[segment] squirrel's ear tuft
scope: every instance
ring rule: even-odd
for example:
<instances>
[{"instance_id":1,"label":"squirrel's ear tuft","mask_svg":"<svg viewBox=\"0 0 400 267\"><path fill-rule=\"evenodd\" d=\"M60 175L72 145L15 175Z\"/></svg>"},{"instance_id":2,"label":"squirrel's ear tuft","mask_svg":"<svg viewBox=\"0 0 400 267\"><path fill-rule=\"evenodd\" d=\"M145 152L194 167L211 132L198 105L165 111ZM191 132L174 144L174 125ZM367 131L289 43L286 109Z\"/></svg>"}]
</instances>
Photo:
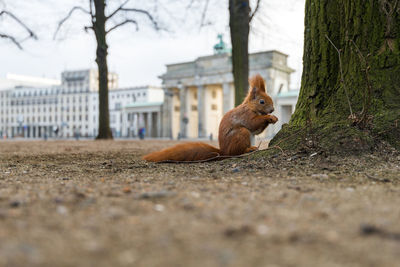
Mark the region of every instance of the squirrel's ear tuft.
<instances>
[{"instance_id":1,"label":"squirrel's ear tuft","mask_svg":"<svg viewBox=\"0 0 400 267\"><path fill-rule=\"evenodd\" d=\"M264 92L266 92L265 84L264 80L261 76L260 74L256 74L256 75L250 78L249 81L250 88L255 88L260 90Z\"/></svg>"},{"instance_id":2,"label":"squirrel's ear tuft","mask_svg":"<svg viewBox=\"0 0 400 267\"><path fill-rule=\"evenodd\" d=\"M250 93L250 99L255 99L256 98L257 88L255 87L251 87L250 90L249 95Z\"/></svg>"}]
</instances>

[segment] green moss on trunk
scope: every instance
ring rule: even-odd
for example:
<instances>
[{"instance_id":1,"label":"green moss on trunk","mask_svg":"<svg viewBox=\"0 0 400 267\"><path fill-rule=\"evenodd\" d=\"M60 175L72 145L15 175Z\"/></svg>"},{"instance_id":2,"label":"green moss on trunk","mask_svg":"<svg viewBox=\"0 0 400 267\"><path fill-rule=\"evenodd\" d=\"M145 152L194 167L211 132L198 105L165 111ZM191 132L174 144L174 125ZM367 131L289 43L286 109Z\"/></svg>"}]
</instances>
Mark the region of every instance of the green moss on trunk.
<instances>
[{"instance_id":1,"label":"green moss on trunk","mask_svg":"<svg viewBox=\"0 0 400 267\"><path fill-rule=\"evenodd\" d=\"M368 151L373 148L377 140L385 140L400 149L399 127L396 122L400 120L400 10L396 9L391 10L392 1L384 0L356 0L352 1L342 0L306 0L305 17L305 37L303 61L304 65L300 94L296 109L288 126L283 128L272 141L271 145L279 144L287 149L298 149L311 138L316 138L319 147L331 151ZM328 37L340 51L342 63L343 81L341 79L338 52L330 42ZM354 115L349 120L350 112L349 101ZM293 135L297 131L301 131L301 135Z\"/></svg>"}]
</instances>

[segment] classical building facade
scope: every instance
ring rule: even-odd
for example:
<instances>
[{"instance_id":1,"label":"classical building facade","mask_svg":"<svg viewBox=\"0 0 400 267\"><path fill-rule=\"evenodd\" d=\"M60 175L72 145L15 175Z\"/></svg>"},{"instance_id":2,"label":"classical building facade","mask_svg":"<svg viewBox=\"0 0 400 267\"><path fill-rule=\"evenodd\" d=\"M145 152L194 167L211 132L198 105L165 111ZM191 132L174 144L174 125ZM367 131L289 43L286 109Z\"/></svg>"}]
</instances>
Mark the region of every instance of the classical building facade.
<instances>
[{"instance_id":1,"label":"classical building facade","mask_svg":"<svg viewBox=\"0 0 400 267\"><path fill-rule=\"evenodd\" d=\"M234 92L231 57L230 52L222 52L211 56L199 57L195 61L168 65L166 73L160 76L165 94L165 99L163 107L162 130L162 136L171 138L182 137L192 138L217 137L219 123L225 113L234 107ZM265 79L268 93L275 101L275 114L282 120L276 125L271 125L262 136L271 137L280 129L282 122L288 121L297 101L298 91L289 91L290 75L294 70L287 66L287 55L276 50L250 54L249 59L250 76L258 73ZM282 112L290 112L289 116L282 117ZM280 95L287 97L285 101L279 99ZM284 105L280 106L280 100Z\"/></svg>"},{"instance_id":2,"label":"classical building facade","mask_svg":"<svg viewBox=\"0 0 400 267\"><path fill-rule=\"evenodd\" d=\"M96 136L98 129L98 75L96 70L63 71L61 82L52 80L28 77L19 77L0 80L0 136L7 137L41 138L57 136L62 137L72 137L77 135L87 137L92 137ZM148 86L124 88L118 88L118 76L114 73L109 73L109 96L110 126L115 137L129 136L129 131L137 131L138 125L130 121L124 107L140 103L159 103L163 101L164 94L161 88ZM148 115L145 111L130 112L132 116L138 114L144 116L161 117L160 113ZM159 128L151 131L158 132Z\"/></svg>"}]
</instances>

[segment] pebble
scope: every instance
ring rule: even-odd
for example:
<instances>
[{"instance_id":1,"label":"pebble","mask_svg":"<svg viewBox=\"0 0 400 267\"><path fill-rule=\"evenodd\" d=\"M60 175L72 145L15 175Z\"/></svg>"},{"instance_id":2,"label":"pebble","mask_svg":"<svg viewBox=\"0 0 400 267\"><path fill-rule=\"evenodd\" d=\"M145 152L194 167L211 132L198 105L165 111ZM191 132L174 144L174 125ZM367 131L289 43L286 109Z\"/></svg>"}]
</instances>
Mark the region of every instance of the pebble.
<instances>
[{"instance_id":1,"label":"pebble","mask_svg":"<svg viewBox=\"0 0 400 267\"><path fill-rule=\"evenodd\" d=\"M125 186L127 187L124 187L122 191L125 193L130 193L132 191L130 187L129 186Z\"/></svg>"},{"instance_id":2,"label":"pebble","mask_svg":"<svg viewBox=\"0 0 400 267\"><path fill-rule=\"evenodd\" d=\"M260 235L266 235L269 231L269 227L263 224L259 225L258 225L256 229L257 233Z\"/></svg>"},{"instance_id":3,"label":"pebble","mask_svg":"<svg viewBox=\"0 0 400 267\"><path fill-rule=\"evenodd\" d=\"M322 179L320 180L324 179L328 179L330 177L326 174L312 174L311 177L317 179Z\"/></svg>"},{"instance_id":4,"label":"pebble","mask_svg":"<svg viewBox=\"0 0 400 267\"><path fill-rule=\"evenodd\" d=\"M139 195L139 199L155 199L169 197L176 195L176 193L171 191L161 190L163 191L153 192L146 192Z\"/></svg>"},{"instance_id":5,"label":"pebble","mask_svg":"<svg viewBox=\"0 0 400 267\"><path fill-rule=\"evenodd\" d=\"M165 209L164 205L160 204L156 204L154 207L154 210L159 212L163 212Z\"/></svg>"},{"instance_id":6,"label":"pebble","mask_svg":"<svg viewBox=\"0 0 400 267\"><path fill-rule=\"evenodd\" d=\"M198 198L200 197L200 193L193 191L192 190L191 194L193 197Z\"/></svg>"},{"instance_id":7,"label":"pebble","mask_svg":"<svg viewBox=\"0 0 400 267\"><path fill-rule=\"evenodd\" d=\"M68 210L65 206L61 205L57 206L57 210L56 208L58 214L65 215L69 214L68 213Z\"/></svg>"},{"instance_id":8,"label":"pebble","mask_svg":"<svg viewBox=\"0 0 400 267\"><path fill-rule=\"evenodd\" d=\"M17 208L21 205L21 201L17 200L13 200L11 201L10 201L9 205L11 205L9 206L13 208Z\"/></svg>"}]
</instances>

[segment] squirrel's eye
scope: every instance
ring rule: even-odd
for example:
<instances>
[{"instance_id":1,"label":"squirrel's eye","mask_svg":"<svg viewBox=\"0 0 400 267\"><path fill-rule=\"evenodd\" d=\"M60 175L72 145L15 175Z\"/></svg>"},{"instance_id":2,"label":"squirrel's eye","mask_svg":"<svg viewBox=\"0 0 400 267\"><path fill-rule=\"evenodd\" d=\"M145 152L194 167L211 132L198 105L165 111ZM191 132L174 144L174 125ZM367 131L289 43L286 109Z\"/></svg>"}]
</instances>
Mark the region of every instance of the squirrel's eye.
<instances>
[{"instance_id":1,"label":"squirrel's eye","mask_svg":"<svg viewBox=\"0 0 400 267\"><path fill-rule=\"evenodd\" d=\"M265 104L265 102L262 98L259 102L261 104Z\"/></svg>"}]
</instances>

